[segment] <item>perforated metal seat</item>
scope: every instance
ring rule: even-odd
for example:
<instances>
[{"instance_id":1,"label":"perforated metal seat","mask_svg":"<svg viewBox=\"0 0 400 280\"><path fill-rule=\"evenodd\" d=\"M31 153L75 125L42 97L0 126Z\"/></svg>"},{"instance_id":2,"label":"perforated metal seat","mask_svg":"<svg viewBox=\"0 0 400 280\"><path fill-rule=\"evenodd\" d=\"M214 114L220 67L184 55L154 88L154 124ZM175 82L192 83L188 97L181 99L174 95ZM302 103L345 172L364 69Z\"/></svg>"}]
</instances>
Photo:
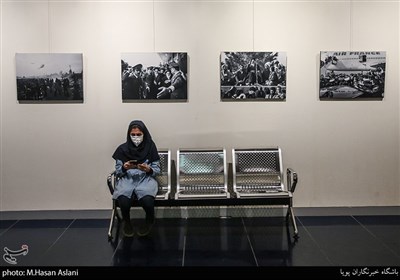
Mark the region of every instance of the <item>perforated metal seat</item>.
<instances>
[{"instance_id":1,"label":"perforated metal seat","mask_svg":"<svg viewBox=\"0 0 400 280\"><path fill-rule=\"evenodd\" d=\"M290 216L295 232L294 237L298 239L298 231L292 205L293 194L297 184L297 173L289 167L287 170L287 181L285 186L284 182L281 151L280 147L270 147L272 148L254 149L232 149L233 181L233 190L237 198L241 199L252 198L271 198L271 200L280 201L279 203L288 207L287 216L287 220Z\"/></svg>"},{"instance_id":2,"label":"perforated metal seat","mask_svg":"<svg viewBox=\"0 0 400 280\"><path fill-rule=\"evenodd\" d=\"M279 148L268 148L266 149L233 149L232 155L233 165L233 188L234 192L238 198L243 196L254 197L268 195L272 193L284 192L285 190L283 182L283 178L281 152Z\"/></svg>"},{"instance_id":3,"label":"perforated metal seat","mask_svg":"<svg viewBox=\"0 0 400 280\"><path fill-rule=\"evenodd\" d=\"M177 150L177 190L175 195L175 199L189 199L194 198L198 199L205 198L229 198L227 186L226 149L197 150L193 149L186 150Z\"/></svg>"}]
</instances>

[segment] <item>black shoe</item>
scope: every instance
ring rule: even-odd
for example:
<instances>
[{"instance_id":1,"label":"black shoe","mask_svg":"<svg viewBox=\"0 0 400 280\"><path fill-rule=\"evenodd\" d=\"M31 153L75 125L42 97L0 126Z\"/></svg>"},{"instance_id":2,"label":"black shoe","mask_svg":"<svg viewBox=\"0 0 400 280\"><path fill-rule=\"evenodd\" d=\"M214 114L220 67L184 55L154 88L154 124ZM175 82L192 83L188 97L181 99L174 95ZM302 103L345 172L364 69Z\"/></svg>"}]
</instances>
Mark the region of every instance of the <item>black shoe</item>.
<instances>
[{"instance_id":1,"label":"black shoe","mask_svg":"<svg viewBox=\"0 0 400 280\"><path fill-rule=\"evenodd\" d=\"M144 225L145 226L140 227L137 232L137 235L141 237L146 236L150 233L152 228L154 224L154 221L151 222L147 221L146 221Z\"/></svg>"},{"instance_id":2,"label":"black shoe","mask_svg":"<svg viewBox=\"0 0 400 280\"><path fill-rule=\"evenodd\" d=\"M130 221L126 221L124 222L123 233L125 237L133 237L134 235L134 231L132 225Z\"/></svg>"}]
</instances>

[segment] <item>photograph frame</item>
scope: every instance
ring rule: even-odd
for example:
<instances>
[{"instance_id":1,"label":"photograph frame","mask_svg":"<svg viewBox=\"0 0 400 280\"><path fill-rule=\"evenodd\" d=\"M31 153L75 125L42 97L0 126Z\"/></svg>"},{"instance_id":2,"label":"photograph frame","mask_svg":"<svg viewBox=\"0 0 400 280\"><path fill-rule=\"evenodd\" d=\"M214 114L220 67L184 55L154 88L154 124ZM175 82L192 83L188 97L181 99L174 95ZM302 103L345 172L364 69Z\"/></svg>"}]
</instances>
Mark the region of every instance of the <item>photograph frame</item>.
<instances>
[{"instance_id":1,"label":"photograph frame","mask_svg":"<svg viewBox=\"0 0 400 280\"><path fill-rule=\"evenodd\" d=\"M286 88L287 66L287 56L286 52L276 52L270 51L256 52L221 52L220 59L220 100L224 102L263 101L286 101Z\"/></svg>"},{"instance_id":2,"label":"photograph frame","mask_svg":"<svg viewBox=\"0 0 400 280\"><path fill-rule=\"evenodd\" d=\"M16 61L16 71L17 99L19 103L82 103L84 99L83 53L16 53L15 57Z\"/></svg>"},{"instance_id":3,"label":"photograph frame","mask_svg":"<svg viewBox=\"0 0 400 280\"><path fill-rule=\"evenodd\" d=\"M320 63L319 96L319 100L382 100L384 97L386 69L386 51L320 51Z\"/></svg>"},{"instance_id":4,"label":"photograph frame","mask_svg":"<svg viewBox=\"0 0 400 280\"><path fill-rule=\"evenodd\" d=\"M165 102L187 102L188 98L188 54L185 52L140 52L136 53L121 53L121 93L123 102L148 102L152 103Z\"/></svg>"}]
</instances>

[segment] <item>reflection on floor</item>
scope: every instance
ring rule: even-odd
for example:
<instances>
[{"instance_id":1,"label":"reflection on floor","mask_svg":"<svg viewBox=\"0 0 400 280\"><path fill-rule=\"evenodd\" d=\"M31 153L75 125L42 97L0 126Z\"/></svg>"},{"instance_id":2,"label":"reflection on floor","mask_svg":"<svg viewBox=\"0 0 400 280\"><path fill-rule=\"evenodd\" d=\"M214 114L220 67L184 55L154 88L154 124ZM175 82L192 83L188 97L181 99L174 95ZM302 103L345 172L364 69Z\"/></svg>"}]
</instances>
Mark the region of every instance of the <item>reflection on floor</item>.
<instances>
[{"instance_id":1,"label":"reflection on floor","mask_svg":"<svg viewBox=\"0 0 400 280\"><path fill-rule=\"evenodd\" d=\"M300 239L295 243L292 237L293 231L291 226L287 227L284 217L224 218L204 218L174 219L170 218L158 219L150 235L146 237L123 238L121 233L110 243L107 238L108 220L102 219L50 220L2 220L0 226L0 248L4 253L6 248L11 252L9 256L1 258L1 266L11 266L10 260L15 262L14 266L139 266L143 267L164 266L172 267L191 266L224 266L228 267L283 266L400 266L400 215L363 216L297 216ZM139 225L142 220L133 220L133 226Z\"/></svg>"}]
</instances>

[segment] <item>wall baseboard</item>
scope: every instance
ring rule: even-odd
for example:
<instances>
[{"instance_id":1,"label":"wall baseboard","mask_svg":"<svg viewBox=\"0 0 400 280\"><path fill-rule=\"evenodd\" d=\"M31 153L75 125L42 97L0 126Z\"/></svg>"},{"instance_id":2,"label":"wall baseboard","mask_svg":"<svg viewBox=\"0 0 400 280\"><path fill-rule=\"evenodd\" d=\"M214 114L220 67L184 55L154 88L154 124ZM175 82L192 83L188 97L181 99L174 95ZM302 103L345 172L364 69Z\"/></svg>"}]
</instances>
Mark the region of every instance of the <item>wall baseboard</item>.
<instances>
[{"instance_id":1,"label":"wall baseboard","mask_svg":"<svg viewBox=\"0 0 400 280\"><path fill-rule=\"evenodd\" d=\"M281 207L261 206L257 207L253 206L244 206L240 207L182 207L178 208L156 207L156 218L195 218L218 217L224 218L233 217L251 217L280 216L286 214L286 208ZM111 215L111 209L100 209L96 210L46 210L24 211L0 211L0 220L31 220L54 219L109 219ZM370 206L366 207L294 207L295 216L343 216L360 215L364 216L369 215L400 215L400 206ZM144 211L139 208L132 208L131 212L132 218L144 218Z\"/></svg>"}]
</instances>

